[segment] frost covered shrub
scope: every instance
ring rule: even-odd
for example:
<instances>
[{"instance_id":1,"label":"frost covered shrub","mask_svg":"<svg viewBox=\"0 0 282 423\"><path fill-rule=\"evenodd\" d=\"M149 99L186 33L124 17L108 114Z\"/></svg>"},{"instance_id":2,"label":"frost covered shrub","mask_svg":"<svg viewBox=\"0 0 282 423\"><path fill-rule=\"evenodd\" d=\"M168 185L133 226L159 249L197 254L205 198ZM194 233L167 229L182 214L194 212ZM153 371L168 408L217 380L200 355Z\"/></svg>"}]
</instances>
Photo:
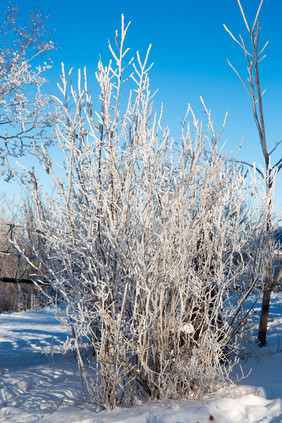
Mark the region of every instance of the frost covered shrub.
<instances>
[{"instance_id":1,"label":"frost covered shrub","mask_svg":"<svg viewBox=\"0 0 282 423\"><path fill-rule=\"evenodd\" d=\"M87 393L94 404L113 407L142 395L148 398L169 398L198 397L205 392L213 391L227 381L237 345L238 335L242 336L246 314L242 305L254 289L260 290L261 277L270 253L265 250L265 223L261 205L265 199L258 197L258 183L255 172L249 172L248 180L239 165L224 154L207 109L207 123L199 123L189 105L179 144L172 140L167 129L162 129L160 118L153 114L148 74L148 52L143 63L138 53L136 59L125 63L124 41L127 30L122 22L121 38L116 35L116 51L110 46L113 59L106 68L100 61L96 76L100 90L100 111L95 111L85 72L83 78L79 72L77 91L63 69L60 88L63 100L58 99L65 115L56 128L62 160L57 162L42 148L42 162L54 182L56 191L53 197L42 198L34 173L29 173L30 180L34 180L33 193L38 212L38 220L45 247L44 255L35 250L44 279L48 279L65 303L67 317L64 321L72 330L79 366L83 375Z\"/></svg>"}]
</instances>

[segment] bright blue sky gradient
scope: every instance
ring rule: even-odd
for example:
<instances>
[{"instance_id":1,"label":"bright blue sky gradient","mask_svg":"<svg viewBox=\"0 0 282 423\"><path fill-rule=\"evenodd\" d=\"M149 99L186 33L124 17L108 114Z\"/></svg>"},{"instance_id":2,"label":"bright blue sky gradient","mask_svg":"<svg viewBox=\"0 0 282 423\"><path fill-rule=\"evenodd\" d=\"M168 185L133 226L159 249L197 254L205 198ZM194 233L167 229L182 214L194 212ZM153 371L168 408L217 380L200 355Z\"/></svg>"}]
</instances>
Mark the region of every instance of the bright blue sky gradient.
<instances>
[{"instance_id":1,"label":"bright blue sky gradient","mask_svg":"<svg viewBox=\"0 0 282 423\"><path fill-rule=\"evenodd\" d=\"M240 159L264 164L255 125L253 119L250 99L238 78L226 62L227 57L247 77L243 52L232 40L223 27L224 22L236 36L240 33L247 36L238 5L236 0L187 0L161 1L107 0L103 1L85 0L17 0L22 15L36 6L45 14L50 14L49 27L53 31L52 39L60 44L60 49L51 55L54 65L48 76L52 93L58 94L56 87L61 60L65 63L66 68L74 67L74 70L87 66L89 78L96 71L100 53L106 64L109 58L107 39L114 40L114 31L120 28L121 13L125 14L125 22L132 21L127 40L127 46L131 48L132 55L138 50L144 55L149 44L152 44L150 59L154 64L150 74L152 91L159 89L154 101L156 109L160 109L160 104L164 104L163 125L171 127L172 136L177 137L180 132L180 123L185 115L187 104L191 103L199 119L204 118L200 101L201 95L212 114L216 128L220 129L226 112L228 112L228 120L223 137L227 142L227 149L236 151L244 135L245 139L240 155ZM282 136L282 0L264 0L260 17L261 27L261 47L268 40L267 56L260 67L262 88L267 90L264 99L264 106L268 147L269 151ZM252 24L260 0L241 0L250 24ZM282 205L282 170L276 188L276 208ZM273 157L273 164L278 161L282 153L282 144Z\"/></svg>"}]
</instances>

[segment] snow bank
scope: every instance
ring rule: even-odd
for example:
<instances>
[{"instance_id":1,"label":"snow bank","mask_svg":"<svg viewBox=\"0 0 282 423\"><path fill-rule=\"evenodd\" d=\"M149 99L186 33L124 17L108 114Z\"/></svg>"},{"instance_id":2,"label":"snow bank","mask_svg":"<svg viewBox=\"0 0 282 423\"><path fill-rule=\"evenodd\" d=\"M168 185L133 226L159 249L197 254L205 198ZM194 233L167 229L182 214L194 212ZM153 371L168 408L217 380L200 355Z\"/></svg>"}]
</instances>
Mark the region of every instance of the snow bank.
<instances>
[{"instance_id":1,"label":"snow bank","mask_svg":"<svg viewBox=\"0 0 282 423\"><path fill-rule=\"evenodd\" d=\"M0 423L31 423L35 422L56 423L201 423L213 421L217 423L282 423L282 303L281 292L273 295L270 314L270 323L268 333L268 348L259 349L253 344L246 353L246 359L242 364L245 375L252 369L250 376L239 383L238 388L232 387L228 393L224 391L204 397L201 402L189 400L163 403L155 402L136 405L129 408L97 413L82 401L80 377L74 357L63 354L63 346L69 335L68 331L56 319L54 311L50 306L38 312L32 311L17 313L4 313L0 315Z\"/></svg>"}]
</instances>

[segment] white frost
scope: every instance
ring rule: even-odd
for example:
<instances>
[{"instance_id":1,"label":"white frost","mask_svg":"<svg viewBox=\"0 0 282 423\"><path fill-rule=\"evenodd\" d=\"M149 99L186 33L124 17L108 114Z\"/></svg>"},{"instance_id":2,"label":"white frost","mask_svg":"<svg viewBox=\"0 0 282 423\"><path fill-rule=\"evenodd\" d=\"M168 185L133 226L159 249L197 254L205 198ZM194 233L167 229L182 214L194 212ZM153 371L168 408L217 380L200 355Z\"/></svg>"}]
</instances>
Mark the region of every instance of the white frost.
<instances>
[{"instance_id":1,"label":"white frost","mask_svg":"<svg viewBox=\"0 0 282 423\"><path fill-rule=\"evenodd\" d=\"M195 329L191 322L185 324L180 327L180 332L182 333L189 334L193 334L195 333Z\"/></svg>"}]
</instances>

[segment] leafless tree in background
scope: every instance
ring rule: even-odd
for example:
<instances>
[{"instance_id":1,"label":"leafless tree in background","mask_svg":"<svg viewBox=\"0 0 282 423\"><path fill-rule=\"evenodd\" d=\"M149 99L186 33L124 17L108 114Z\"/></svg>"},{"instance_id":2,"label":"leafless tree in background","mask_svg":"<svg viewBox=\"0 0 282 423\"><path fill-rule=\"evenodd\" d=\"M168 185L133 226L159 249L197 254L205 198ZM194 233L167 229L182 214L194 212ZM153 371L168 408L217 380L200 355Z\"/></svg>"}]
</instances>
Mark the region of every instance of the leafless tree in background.
<instances>
[{"instance_id":1,"label":"leafless tree in background","mask_svg":"<svg viewBox=\"0 0 282 423\"><path fill-rule=\"evenodd\" d=\"M19 17L18 8L10 1L7 8L3 14L2 24L0 24L0 150L0 173L5 175L8 180L13 174L10 158L22 156L29 152L34 154L42 141L50 139L50 128L56 120L56 113L50 109L50 98L41 92L41 87L46 81L45 72L52 66L48 63L48 52L54 49L54 45L45 29L46 19L42 17L39 11L31 12L27 22Z\"/></svg>"},{"instance_id":2,"label":"leafless tree in background","mask_svg":"<svg viewBox=\"0 0 282 423\"><path fill-rule=\"evenodd\" d=\"M282 141L276 143L276 145L270 150L267 145L262 98L264 92L262 92L259 73L259 64L265 57L264 53L267 46L268 42L261 48L259 46L259 40L261 28L259 20L259 16L263 2L263 0L260 1L252 28L248 23L243 9L240 0L237 0L247 31L249 35L250 48L240 34L238 40L229 29L224 25L225 28L232 38L242 49L244 53L247 65L247 69L249 78L246 82L235 67L228 61L229 64L238 76L251 99L253 114L258 131L260 144L265 163L264 171L258 171L265 181L267 194L265 205L265 209L267 214L267 224L266 229L268 236L268 241L269 245L273 245L273 198L275 175L282 169L282 157L273 166L271 163L271 155L277 148ZM281 278L281 269L275 279L273 277L273 260L271 256L268 264L264 288L258 335L258 341L260 346L265 346L268 321L270 299L272 291Z\"/></svg>"}]
</instances>

